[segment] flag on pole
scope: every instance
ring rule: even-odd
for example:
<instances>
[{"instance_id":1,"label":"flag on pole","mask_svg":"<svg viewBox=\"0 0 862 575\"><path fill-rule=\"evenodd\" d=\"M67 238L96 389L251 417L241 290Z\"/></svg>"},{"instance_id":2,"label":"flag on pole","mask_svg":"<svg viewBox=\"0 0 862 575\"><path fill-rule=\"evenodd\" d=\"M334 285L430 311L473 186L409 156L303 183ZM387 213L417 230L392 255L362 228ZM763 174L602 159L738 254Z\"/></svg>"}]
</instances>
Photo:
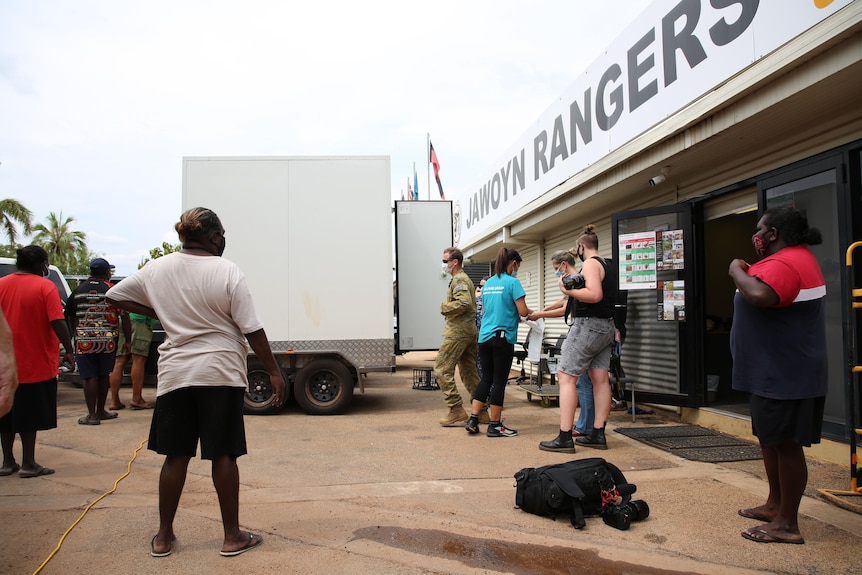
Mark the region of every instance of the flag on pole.
<instances>
[{"instance_id":1,"label":"flag on pole","mask_svg":"<svg viewBox=\"0 0 862 575\"><path fill-rule=\"evenodd\" d=\"M420 199L419 198L419 191L417 174L416 170L415 161L414 164L414 195L416 200Z\"/></svg>"},{"instance_id":2,"label":"flag on pole","mask_svg":"<svg viewBox=\"0 0 862 575\"><path fill-rule=\"evenodd\" d=\"M430 154L429 161L433 166L435 179L439 190L440 198L445 200L445 196L439 176L440 164L435 151L433 147L433 144L429 142Z\"/></svg>"},{"instance_id":3,"label":"flag on pole","mask_svg":"<svg viewBox=\"0 0 862 575\"><path fill-rule=\"evenodd\" d=\"M412 200L414 199L412 187L409 176L407 178L407 190L408 200Z\"/></svg>"}]
</instances>

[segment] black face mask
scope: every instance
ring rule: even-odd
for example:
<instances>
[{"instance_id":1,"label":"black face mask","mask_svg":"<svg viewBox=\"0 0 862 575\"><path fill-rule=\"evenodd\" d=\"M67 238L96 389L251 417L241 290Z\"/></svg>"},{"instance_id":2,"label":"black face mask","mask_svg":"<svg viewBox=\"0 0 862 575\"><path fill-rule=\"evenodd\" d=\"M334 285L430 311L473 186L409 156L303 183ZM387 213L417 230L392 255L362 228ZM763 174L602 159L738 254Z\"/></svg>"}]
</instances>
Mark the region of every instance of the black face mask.
<instances>
[{"instance_id":1,"label":"black face mask","mask_svg":"<svg viewBox=\"0 0 862 575\"><path fill-rule=\"evenodd\" d=\"M577 253L578 256L582 263L583 262L585 261L584 250L579 250Z\"/></svg>"}]
</instances>

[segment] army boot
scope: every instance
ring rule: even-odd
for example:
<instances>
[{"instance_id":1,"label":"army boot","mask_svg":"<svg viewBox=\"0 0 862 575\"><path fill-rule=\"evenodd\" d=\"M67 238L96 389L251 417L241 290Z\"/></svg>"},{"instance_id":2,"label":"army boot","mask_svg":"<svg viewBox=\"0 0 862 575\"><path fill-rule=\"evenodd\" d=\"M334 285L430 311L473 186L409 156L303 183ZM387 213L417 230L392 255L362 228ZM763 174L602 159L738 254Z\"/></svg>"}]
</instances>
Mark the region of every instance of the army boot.
<instances>
[{"instance_id":1,"label":"army boot","mask_svg":"<svg viewBox=\"0 0 862 575\"><path fill-rule=\"evenodd\" d=\"M478 415L478 423L483 424L488 424L491 422L487 407L486 405Z\"/></svg>"},{"instance_id":2,"label":"army boot","mask_svg":"<svg viewBox=\"0 0 862 575\"><path fill-rule=\"evenodd\" d=\"M447 416L443 417L439 422L441 426L448 427L459 427L467 421L468 416L462 405L459 405L451 407Z\"/></svg>"}]
</instances>

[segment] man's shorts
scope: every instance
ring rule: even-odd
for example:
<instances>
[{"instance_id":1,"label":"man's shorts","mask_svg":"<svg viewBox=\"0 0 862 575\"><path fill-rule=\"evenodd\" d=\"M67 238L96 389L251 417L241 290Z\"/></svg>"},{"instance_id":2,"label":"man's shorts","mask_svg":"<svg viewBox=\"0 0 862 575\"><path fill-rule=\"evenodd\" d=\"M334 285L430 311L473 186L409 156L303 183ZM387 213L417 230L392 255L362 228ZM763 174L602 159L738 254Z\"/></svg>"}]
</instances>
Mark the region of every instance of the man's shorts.
<instances>
[{"instance_id":1,"label":"man's shorts","mask_svg":"<svg viewBox=\"0 0 862 575\"><path fill-rule=\"evenodd\" d=\"M0 419L0 432L7 433L16 433L47 430L57 428L57 379L53 378L40 382L19 384L15 394L12 410Z\"/></svg>"},{"instance_id":2,"label":"man's shorts","mask_svg":"<svg viewBox=\"0 0 862 575\"><path fill-rule=\"evenodd\" d=\"M197 444L200 439L202 459L212 460L220 456L228 455L234 459L247 453L243 416L244 387L212 386L197 386L178 389L157 397L149 438L149 449L163 455L195 457L197 450Z\"/></svg>"},{"instance_id":3,"label":"man's shorts","mask_svg":"<svg viewBox=\"0 0 862 575\"><path fill-rule=\"evenodd\" d=\"M76 354L76 365L81 378L86 379L102 376L109 376L114 367L116 355L113 351L109 353Z\"/></svg>"},{"instance_id":4,"label":"man's shorts","mask_svg":"<svg viewBox=\"0 0 862 575\"><path fill-rule=\"evenodd\" d=\"M148 355L153 336L153 331L146 321L131 320L131 330L132 334L130 350L132 354L139 355L147 357ZM126 355L123 351L125 341L125 337L121 328L120 330L117 351L117 355Z\"/></svg>"}]
</instances>

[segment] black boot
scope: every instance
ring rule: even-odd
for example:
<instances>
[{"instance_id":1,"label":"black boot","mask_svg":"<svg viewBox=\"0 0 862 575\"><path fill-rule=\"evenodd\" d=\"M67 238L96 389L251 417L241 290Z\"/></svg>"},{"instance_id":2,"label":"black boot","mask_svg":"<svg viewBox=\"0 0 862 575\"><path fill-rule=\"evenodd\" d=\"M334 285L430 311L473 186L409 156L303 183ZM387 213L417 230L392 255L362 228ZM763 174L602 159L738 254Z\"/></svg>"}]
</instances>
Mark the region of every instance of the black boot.
<instances>
[{"instance_id":1,"label":"black boot","mask_svg":"<svg viewBox=\"0 0 862 575\"><path fill-rule=\"evenodd\" d=\"M473 434L478 434L480 431L478 425L478 415L471 414L469 417L465 427L468 433Z\"/></svg>"},{"instance_id":2,"label":"black boot","mask_svg":"<svg viewBox=\"0 0 862 575\"><path fill-rule=\"evenodd\" d=\"M561 430L558 436L554 439L550 441L542 441L539 445L540 450L555 452L576 453L571 430L567 431Z\"/></svg>"},{"instance_id":3,"label":"black boot","mask_svg":"<svg viewBox=\"0 0 862 575\"><path fill-rule=\"evenodd\" d=\"M592 432L586 436L578 437L574 440L578 444L587 447L606 450L607 446L605 435L605 427L600 428L594 428Z\"/></svg>"}]
</instances>

